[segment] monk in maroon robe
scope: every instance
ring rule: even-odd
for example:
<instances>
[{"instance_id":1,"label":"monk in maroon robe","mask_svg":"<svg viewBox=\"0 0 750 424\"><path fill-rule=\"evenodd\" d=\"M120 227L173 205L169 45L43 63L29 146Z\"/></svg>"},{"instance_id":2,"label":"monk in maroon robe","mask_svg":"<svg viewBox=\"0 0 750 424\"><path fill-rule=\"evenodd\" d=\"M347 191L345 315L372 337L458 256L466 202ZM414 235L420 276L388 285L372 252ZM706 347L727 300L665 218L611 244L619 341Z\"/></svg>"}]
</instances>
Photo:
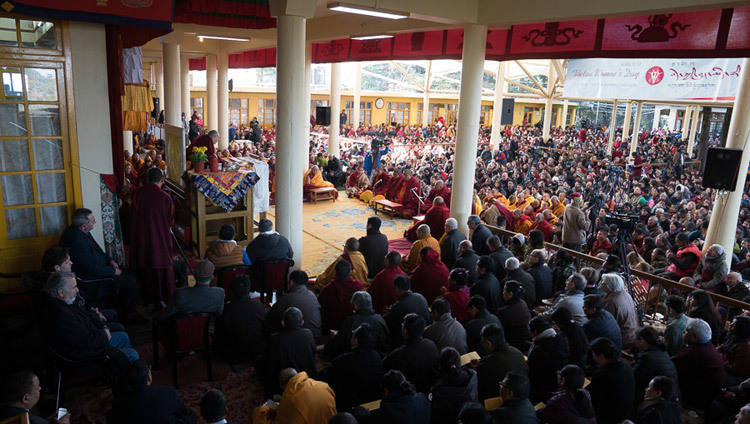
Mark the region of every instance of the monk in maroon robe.
<instances>
[{"instance_id":1,"label":"monk in maroon robe","mask_svg":"<svg viewBox=\"0 0 750 424\"><path fill-rule=\"evenodd\" d=\"M390 180L390 184L387 189L385 195L386 199L393 201L396 197L396 195L402 184L404 177L399 169L395 169L392 176Z\"/></svg>"},{"instance_id":2,"label":"monk in maroon robe","mask_svg":"<svg viewBox=\"0 0 750 424\"><path fill-rule=\"evenodd\" d=\"M441 293L443 286L447 290L449 286L449 271L445 264L441 261L439 253L435 250L429 247L423 247L420 252L421 260L419 265L414 269L410 275L411 285L411 290L424 296L428 304L431 304Z\"/></svg>"},{"instance_id":3,"label":"monk in maroon robe","mask_svg":"<svg viewBox=\"0 0 750 424\"><path fill-rule=\"evenodd\" d=\"M418 194L420 194L420 183L418 179L413 176L413 172L410 168L404 171L404 180L396 195L396 202L402 205L401 212L401 217L407 219L411 218L418 212L419 203Z\"/></svg>"},{"instance_id":4,"label":"monk in maroon robe","mask_svg":"<svg viewBox=\"0 0 750 424\"><path fill-rule=\"evenodd\" d=\"M495 198L494 204L500 213L504 216L506 220L506 224L505 228L510 229L515 228L515 219L514 215L503 203L496 199ZM493 222L492 225L496 225Z\"/></svg>"},{"instance_id":5,"label":"monk in maroon robe","mask_svg":"<svg viewBox=\"0 0 750 424\"><path fill-rule=\"evenodd\" d=\"M194 147L208 147L205 153L207 157L209 157L215 154L215 144L218 143L220 137L218 131L212 129L208 134L202 135L198 137L190 143L186 150L186 159L190 161L190 156L192 155Z\"/></svg>"},{"instance_id":6,"label":"monk in maroon robe","mask_svg":"<svg viewBox=\"0 0 750 424\"><path fill-rule=\"evenodd\" d=\"M399 268L401 257L400 253L391 250L385 259L385 268L375 276L368 290L372 298L372 303L374 311L379 314L384 314L390 306L396 302L393 280L400 275L407 275Z\"/></svg>"},{"instance_id":7,"label":"monk in maroon robe","mask_svg":"<svg viewBox=\"0 0 750 424\"><path fill-rule=\"evenodd\" d=\"M372 184L373 195L384 195L389 187L391 178L389 174L382 167L378 167L374 178Z\"/></svg>"},{"instance_id":8,"label":"monk in maroon robe","mask_svg":"<svg viewBox=\"0 0 750 424\"><path fill-rule=\"evenodd\" d=\"M447 208L443 198L438 196L436 197L432 207L427 212L424 219L417 222L404 232L404 237L411 242L415 242L418 238L417 233L417 228L422 224L427 224L430 228L431 234L435 239L440 240L445 230L445 220L450 217L450 210Z\"/></svg>"},{"instance_id":9,"label":"monk in maroon robe","mask_svg":"<svg viewBox=\"0 0 750 424\"><path fill-rule=\"evenodd\" d=\"M130 256L130 267L136 271L144 304L157 304L168 301L175 289L175 285L172 260L172 245L171 228L174 223L175 210L171 197L161 189L163 177L163 172L158 168L151 168L147 175L147 183L134 191L132 198L131 232L129 252Z\"/></svg>"},{"instance_id":10,"label":"monk in maroon robe","mask_svg":"<svg viewBox=\"0 0 750 424\"><path fill-rule=\"evenodd\" d=\"M319 295L318 300L321 306L321 317L323 330L338 329L346 318L354 313L351 304L352 295L356 292L364 289L363 283L351 277L351 264L346 261L339 261L336 265L336 277L327 285L322 289Z\"/></svg>"},{"instance_id":11,"label":"monk in maroon robe","mask_svg":"<svg viewBox=\"0 0 750 424\"><path fill-rule=\"evenodd\" d=\"M442 197L447 208L450 208L450 199L451 193L450 189L446 187L444 182L442 180L438 180L428 195L424 200L424 205L422 206L422 210L429 211L436 197ZM436 238L440 238L436 236Z\"/></svg>"},{"instance_id":12,"label":"monk in maroon robe","mask_svg":"<svg viewBox=\"0 0 750 424\"><path fill-rule=\"evenodd\" d=\"M544 213L538 213L535 217L535 221L533 225L532 224L532 229L537 229L543 233L545 242L551 242L552 240L553 231L554 231L552 226L549 222L544 219Z\"/></svg>"}]
</instances>

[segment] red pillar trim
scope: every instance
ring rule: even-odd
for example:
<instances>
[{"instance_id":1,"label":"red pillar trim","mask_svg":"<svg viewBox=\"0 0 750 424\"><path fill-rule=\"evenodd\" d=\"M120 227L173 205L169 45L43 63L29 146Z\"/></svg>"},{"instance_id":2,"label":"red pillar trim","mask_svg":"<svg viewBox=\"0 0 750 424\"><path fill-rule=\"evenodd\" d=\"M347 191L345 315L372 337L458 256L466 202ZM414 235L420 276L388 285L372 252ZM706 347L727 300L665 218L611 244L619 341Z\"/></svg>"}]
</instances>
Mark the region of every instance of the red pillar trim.
<instances>
[{"instance_id":1,"label":"red pillar trim","mask_svg":"<svg viewBox=\"0 0 750 424\"><path fill-rule=\"evenodd\" d=\"M106 38L108 94L109 95L111 140L113 166L113 170L117 183L118 190L122 187L124 175L123 131L122 112L122 102L121 98L124 89L123 78L122 51L122 41L119 26L107 24L105 28Z\"/></svg>"}]
</instances>

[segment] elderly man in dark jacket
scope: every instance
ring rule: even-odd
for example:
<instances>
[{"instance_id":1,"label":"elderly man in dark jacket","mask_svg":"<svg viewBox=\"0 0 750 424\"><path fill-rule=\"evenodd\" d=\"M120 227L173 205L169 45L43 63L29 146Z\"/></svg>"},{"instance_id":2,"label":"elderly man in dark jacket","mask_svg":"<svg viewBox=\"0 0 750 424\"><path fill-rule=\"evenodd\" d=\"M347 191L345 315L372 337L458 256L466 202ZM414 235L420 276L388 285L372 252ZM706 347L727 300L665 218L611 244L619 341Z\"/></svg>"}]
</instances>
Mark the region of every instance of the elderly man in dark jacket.
<instances>
[{"instance_id":1,"label":"elderly man in dark jacket","mask_svg":"<svg viewBox=\"0 0 750 424\"><path fill-rule=\"evenodd\" d=\"M273 230L273 223L267 219L261 219L258 225L259 233L248 245L246 249L247 254L252 264L256 264L266 261L285 258L292 259L294 254L288 239Z\"/></svg>"},{"instance_id":2,"label":"elderly man in dark jacket","mask_svg":"<svg viewBox=\"0 0 750 424\"><path fill-rule=\"evenodd\" d=\"M416 314L410 313L403 318L403 333L405 340L404 345L397 348L383 360L383 370L399 370L406 376L407 380L413 383L418 391L425 393L429 393L438 376L439 353L435 343L422 337L426 321Z\"/></svg>"},{"instance_id":3,"label":"elderly man in dark jacket","mask_svg":"<svg viewBox=\"0 0 750 424\"><path fill-rule=\"evenodd\" d=\"M385 266L385 257L388 252L389 245L387 236L380 232L381 223L381 219L373 216L367 220L367 235L359 239L359 250L365 258L368 270L368 278L373 279Z\"/></svg>"},{"instance_id":4,"label":"elderly man in dark jacket","mask_svg":"<svg viewBox=\"0 0 750 424\"><path fill-rule=\"evenodd\" d=\"M506 274L504 267L505 261L509 258L513 257L513 253L504 246L498 236L494 235L488 239L488 245L491 251L489 255L494 261L495 265L495 269L494 273L498 280L501 280L505 278Z\"/></svg>"},{"instance_id":5,"label":"elderly man in dark jacket","mask_svg":"<svg viewBox=\"0 0 750 424\"><path fill-rule=\"evenodd\" d=\"M620 361L620 349L611 341L602 337L594 340L591 345L591 352L597 367L592 376L591 383L588 388L598 424L615 424L631 418L633 414L635 383L632 367Z\"/></svg>"},{"instance_id":6,"label":"elderly man in dark jacket","mask_svg":"<svg viewBox=\"0 0 750 424\"><path fill-rule=\"evenodd\" d=\"M439 351L447 347L451 347L457 350L461 354L467 353L467 340L465 328L450 314L450 303L444 299L438 299L433 302L431 309L431 315L434 322L424 330L424 338L434 341Z\"/></svg>"},{"instance_id":7,"label":"elderly man in dark jacket","mask_svg":"<svg viewBox=\"0 0 750 424\"><path fill-rule=\"evenodd\" d=\"M695 318L689 320L684 332L684 341L688 345L675 355L672 359L676 367L683 404L693 408L706 408L720 392L724 384L725 371L723 358L711 342L712 334L710 326L701 319Z\"/></svg>"},{"instance_id":8,"label":"elderly man in dark jacket","mask_svg":"<svg viewBox=\"0 0 750 424\"><path fill-rule=\"evenodd\" d=\"M499 408L489 411L495 423L531 424L538 424L539 422L532 404L529 399L530 385L529 379L525 375L512 371L505 376L500 387L500 395L503 400L503 404Z\"/></svg>"},{"instance_id":9,"label":"elderly man in dark jacket","mask_svg":"<svg viewBox=\"0 0 750 424\"><path fill-rule=\"evenodd\" d=\"M479 215L471 215L467 220L467 224L471 232L471 241L478 254L483 255L487 255L491 253L488 245L487 244L487 240L492 236L492 232L487 227L482 224Z\"/></svg>"},{"instance_id":10,"label":"elderly man in dark jacket","mask_svg":"<svg viewBox=\"0 0 750 424\"><path fill-rule=\"evenodd\" d=\"M302 313L304 317L303 327L311 331L315 339L320 339L322 332L321 307L318 299L313 292L307 289L308 276L304 271L298 270L290 272L288 288L286 292L278 299L269 312L266 317L265 333L270 334L280 332L282 327L281 323L284 312L290 307L297 307Z\"/></svg>"},{"instance_id":11,"label":"elderly man in dark jacket","mask_svg":"<svg viewBox=\"0 0 750 424\"><path fill-rule=\"evenodd\" d=\"M372 336L374 340L374 349L381 353L387 353L387 348L388 328L385 321L382 316L376 314L372 307L372 299L369 293L365 291L356 291L351 299L351 305L355 313L345 319L335 336L326 343L324 351L324 357L332 359L343 353L347 352L351 349L350 340L353 331L363 324L368 324Z\"/></svg>"},{"instance_id":12,"label":"elderly man in dark jacket","mask_svg":"<svg viewBox=\"0 0 750 424\"><path fill-rule=\"evenodd\" d=\"M551 298L554 293L552 270L545 264L546 258L546 252L542 249L535 249L530 254L528 259L530 265L527 271L534 279L535 283L536 300L537 306L542 304L542 300ZM535 305L529 305L530 308Z\"/></svg>"},{"instance_id":13,"label":"elderly man in dark jacket","mask_svg":"<svg viewBox=\"0 0 750 424\"><path fill-rule=\"evenodd\" d=\"M485 299L479 295L473 295L467 304L467 311L470 319L465 326L467 342L467 348L469 352L475 351L481 356L485 356L487 353L481 341L481 332L484 327L489 324L501 325L498 317L488 311Z\"/></svg>"},{"instance_id":14,"label":"elderly man in dark jacket","mask_svg":"<svg viewBox=\"0 0 750 424\"><path fill-rule=\"evenodd\" d=\"M477 276L476 268L479 257L473 249L472 241L464 240L459 244L458 255L453 265L453 269L462 268L466 269L469 273L467 284L470 287L476 282Z\"/></svg>"},{"instance_id":15,"label":"elderly man in dark jacket","mask_svg":"<svg viewBox=\"0 0 750 424\"><path fill-rule=\"evenodd\" d=\"M459 244L466 239L465 235L457 230L458 225L455 218L448 218L445 223L445 235L440 246L440 252L441 260L446 266L448 269L452 269L458 255Z\"/></svg>"},{"instance_id":16,"label":"elderly man in dark jacket","mask_svg":"<svg viewBox=\"0 0 750 424\"><path fill-rule=\"evenodd\" d=\"M414 313L421 317L427 325L431 322L431 318L427 302L421 294L412 292L410 281L407 276L398 276L393 280L394 290L397 300L384 316L390 335L388 343L392 347L397 347L403 343L401 327L404 318L407 314Z\"/></svg>"},{"instance_id":17,"label":"elderly man in dark jacket","mask_svg":"<svg viewBox=\"0 0 750 424\"><path fill-rule=\"evenodd\" d=\"M503 328L500 324L488 324L481 331L481 342L487 354L480 359L477 368L479 389L479 399L482 400L498 396L498 385L503 379L508 372L513 371L528 376L529 371L529 367L522 352L506 343Z\"/></svg>"},{"instance_id":18,"label":"elderly man in dark jacket","mask_svg":"<svg viewBox=\"0 0 750 424\"><path fill-rule=\"evenodd\" d=\"M506 276L502 281L500 285L504 287L504 284L509 281L515 281L522 285L525 292L525 295L523 299L526 303L528 308L533 308L536 303L536 284L533 276L527 272L520 268L520 263L518 259L513 257L506 260L505 266Z\"/></svg>"},{"instance_id":19,"label":"elderly man in dark jacket","mask_svg":"<svg viewBox=\"0 0 750 424\"><path fill-rule=\"evenodd\" d=\"M493 273L495 269L495 264L491 256L481 256L477 263L477 279L475 284L470 289L471 296L480 295L485 299L488 310L495 311L500 307L503 302L502 295L502 290L499 282Z\"/></svg>"}]
</instances>

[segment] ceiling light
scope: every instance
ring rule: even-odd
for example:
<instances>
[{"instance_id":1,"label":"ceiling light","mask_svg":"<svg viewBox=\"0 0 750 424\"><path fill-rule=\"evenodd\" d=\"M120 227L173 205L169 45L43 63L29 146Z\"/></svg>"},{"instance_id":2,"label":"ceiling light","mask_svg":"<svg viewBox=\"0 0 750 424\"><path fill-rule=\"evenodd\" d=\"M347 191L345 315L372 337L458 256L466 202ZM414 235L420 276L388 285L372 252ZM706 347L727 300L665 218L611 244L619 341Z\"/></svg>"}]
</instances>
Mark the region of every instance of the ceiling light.
<instances>
[{"instance_id":1,"label":"ceiling light","mask_svg":"<svg viewBox=\"0 0 750 424\"><path fill-rule=\"evenodd\" d=\"M402 19L410 17L408 13L383 9L345 3L330 3L327 7L331 10L340 12L358 14L390 19Z\"/></svg>"},{"instance_id":2,"label":"ceiling light","mask_svg":"<svg viewBox=\"0 0 750 424\"><path fill-rule=\"evenodd\" d=\"M235 41L250 41L250 38L246 38L228 37L221 36L201 35L196 36L198 37L201 42L205 39L214 39L218 40Z\"/></svg>"},{"instance_id":3,"label":"ceiling light","mask_svg":"<svg viewBox=\"0 0 750 424\"><path fill-rule=\"evenodd\" d=\"M388 34L374 34L370 35L354 36L350 37L351 40L368 40L381 39L392 38L395 36Z\"/></svg>"}]
</instances>

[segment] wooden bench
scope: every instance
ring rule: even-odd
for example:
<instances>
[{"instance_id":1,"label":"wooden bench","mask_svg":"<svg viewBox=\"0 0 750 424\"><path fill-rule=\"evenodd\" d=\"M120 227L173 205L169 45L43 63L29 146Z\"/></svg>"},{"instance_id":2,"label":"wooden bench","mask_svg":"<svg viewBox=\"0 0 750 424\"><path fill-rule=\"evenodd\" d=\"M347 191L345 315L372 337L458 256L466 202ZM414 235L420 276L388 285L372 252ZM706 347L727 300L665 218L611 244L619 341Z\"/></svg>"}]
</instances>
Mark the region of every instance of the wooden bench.
<instances>
[{"instance_id":1,"label":"wooden bench","mask_svg":"<svg viewBox=\"0 0 750 424\"><path fill-rule=\"evenodd\" d=\"M403 206L403 205L383 199L384 200L377 200L373 202L373 206L376 216L378 211L380 211L391 216L392 217L398 214Z\"/></svg>"},{"instance_id":2,"label":"wooden bench","mask_svg":"<svg viewBox=\"0 0 750 424\"><path fill-rule=\"evenodd\" d=\"M317 203L318 200L331 200L335 202L336 194L336 189L332 187L324 187L320 188L310 189L310 201L313 203Z\"/></svg>"}]
</instances>

